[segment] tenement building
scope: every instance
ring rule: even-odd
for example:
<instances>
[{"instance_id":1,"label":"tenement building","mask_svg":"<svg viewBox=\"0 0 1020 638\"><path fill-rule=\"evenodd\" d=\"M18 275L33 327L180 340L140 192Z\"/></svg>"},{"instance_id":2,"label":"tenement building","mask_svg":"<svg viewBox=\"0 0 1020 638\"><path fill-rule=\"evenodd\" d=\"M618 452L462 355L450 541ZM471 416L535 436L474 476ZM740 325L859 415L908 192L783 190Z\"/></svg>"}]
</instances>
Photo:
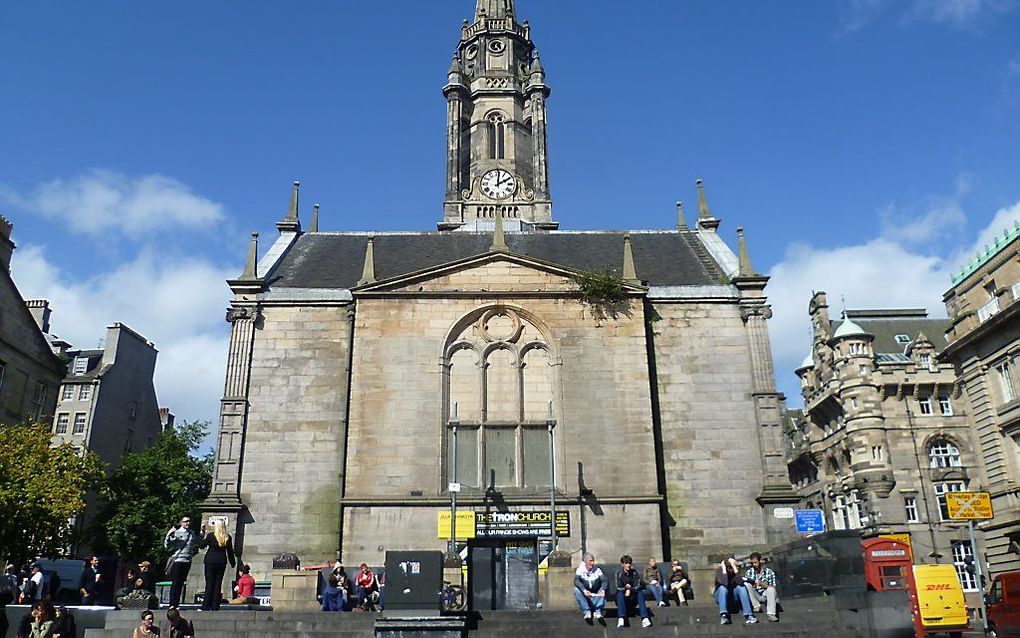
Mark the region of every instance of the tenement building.
<instances>
[{"instance_id":1,"label":"tenement building","mask_svg":"<svg viewBox=\"0 0 1020 638\"><path fill-rule=\"evenodd\" d=\"M48 320L49 310L46 302L33 300L26 303L11 276L10 267L15 245L11 239L13 225L6 218L0 217L0 422L7 423L48 422L52 417L60 380L64 373L64 364L52 350L43 333L42 325Z\"/></svg>"},{"instance_id":2,"label":"tenement building","mask_svg":"<svg viewBox=\"0 0 1020 638\"><path fill-rule=\"evenodd\" d=\"M741 234L736 255L722 239L700 182L698 216L689 226L680 207L668 230L562 231L553 213L547 157L546 105L550 92L528 23L519 21L512 0L478 0L472 22L465 21L443 91L447 101L446 185L436 232L321 232L317 207L307 228L301 219L297 182L273 245L259 260L254 239L243 275L229 282L234 295L226 316L232 325L213 486L204 514L227 518L247 563L266 575L275 554L294 552L306 563L332 559L381 565L387 549L447 549L452 497L456 496L456 546L472 573L492 574L508 598L499 604L474 588L475 605L532 604L535 565L554 545L578 559L583 548L612 563L621 554L681 558L700 571L725 552L743 553L787 539L791 521L775 519L773 509L794 502L782 453L781 396L775 388L767 326L766 278L754 272Z\"/></svg>"},{"instance_id":3,"label":"tenement building","mask_svg":"<svg viewBox=\"0 0 1020 638\"><path fill-rule=\"evenodd\" d=\"M949 521L945 493L984 489L980 450L970 434L969 406L961 396L954 367L939 360L948 320L928 318L924 309L874 310L846 310L842 320L831 320L825 292L815 293L808 308L813 328L813 341L809 354L796 372L800 379L804 403L803 414L791 412L790 444L788 449L790 477L804 507L823 509L830 529L860 529L875 533L908 534L916 562L954 562L966 591L979 589L974 576L965 570L965 559L972 554L965 523Z\"/></svg>"},{"instance_id":4,"label":"tenement building","mask_svg":"<svg viewBox=\"0 0 1020 638\"><path fill-rule=\"evenodd\" d=\"M1000 235L952 279L952 288L943 296L951 322L946 334L949 344L940 355L940 361L950 362L956 366L963 391L963 399L974 421L974 446L983 463L992 500L994 519L979 524L987 543L987 560L993 573L1020 569L1020 239L1020 238L1020 220Z\"/></svg>"}]
</instances>

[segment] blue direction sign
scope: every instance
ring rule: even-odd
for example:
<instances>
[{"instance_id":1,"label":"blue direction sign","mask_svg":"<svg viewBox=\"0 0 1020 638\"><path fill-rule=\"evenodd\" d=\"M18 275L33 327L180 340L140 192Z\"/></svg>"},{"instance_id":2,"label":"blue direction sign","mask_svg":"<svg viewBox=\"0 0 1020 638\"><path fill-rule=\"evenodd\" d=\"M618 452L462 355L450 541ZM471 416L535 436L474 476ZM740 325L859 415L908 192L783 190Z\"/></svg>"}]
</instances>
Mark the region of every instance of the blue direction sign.
<instances>
[{"instance_id":1,"label":"blue direction sign","mask_svg":"<svg viewBox=\"0 0 1020 638\"><path fill-rule=\"evenodd\" d=\"M820 533L825 531L825 526L823 514L820 509L799 509L794 511L794 516L797 533L803 534L814 533Z\"/></svg>"}]
</instances>

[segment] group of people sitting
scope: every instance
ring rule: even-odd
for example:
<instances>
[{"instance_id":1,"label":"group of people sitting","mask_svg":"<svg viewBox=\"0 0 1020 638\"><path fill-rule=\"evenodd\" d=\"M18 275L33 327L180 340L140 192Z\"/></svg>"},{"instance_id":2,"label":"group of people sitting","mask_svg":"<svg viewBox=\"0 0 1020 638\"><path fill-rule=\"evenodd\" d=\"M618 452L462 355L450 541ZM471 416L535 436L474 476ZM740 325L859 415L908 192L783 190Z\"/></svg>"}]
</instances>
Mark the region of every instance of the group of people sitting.
<instances>
[{"instance_id":1,"label":"group of people sitting","mask_svg":"<svg viewBox=\"0 0 1020 638\"><path fill-rule=\"evenodd\" d=\"M362 562L357 573L353 579L348 575L343 564L338 562L334 567L321 594L321 607L323 611L346 611L350 610L369 611L376 611L382 607L384 601L383 597L385 576L381 578L372 571L366 563Z\"/></svg>"},{"instance_id":2,"label":"group of people sitting","mask_svg":"<svg viewBox=\"0 0 1020 638\"><path fill-rule=\"evenodd\" d=\"M767 618L771 622L778 622L776 580L774 571L763 563L760 553L755 552L750 555L750 566L742 571L733 556L724 560L715 569L714 597L718 605L721 624L730 624L730 607L738 604L747 624L758 623L755 613L760 613L762 602L766 605ZM642 627L650 627L652 623L645 595L650 594L660 608L667 605L667 597L679 604L687 605L685 591L690 584L690 579L679 561L674 560L665 581L655 558L650 558L642 575L633 568L633 558L629 555L623 555L615 575L618 628L624 627L630 614L636 609L641 618ZM573 593L585 620L590 624L597 621L603 624L608 585L608 580L591 553L585 553L575 573Z\"/></svg>"}]
</instances>

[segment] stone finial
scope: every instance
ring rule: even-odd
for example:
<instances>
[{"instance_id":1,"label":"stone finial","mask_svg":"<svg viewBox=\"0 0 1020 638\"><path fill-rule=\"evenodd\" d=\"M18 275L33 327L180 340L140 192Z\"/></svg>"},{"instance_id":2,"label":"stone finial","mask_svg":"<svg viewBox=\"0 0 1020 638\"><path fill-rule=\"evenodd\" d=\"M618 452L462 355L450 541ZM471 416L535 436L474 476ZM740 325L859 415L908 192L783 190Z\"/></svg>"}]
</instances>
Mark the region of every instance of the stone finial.
<instances>
[{"instance_id":1,"label":"stone finial","mask_svg":"<svg viewBox=\"0 0 1020 638\"><path fill-rule=\"evenodd\" d=\"M288 211L284 218L276 224L280 232L300 232L300 225L298 209L299 205L299 190L300 182L296 179L293 183L293 187Z\"/></svg>"},{"instance_id":2,"label":"stone finial","mask_svg":"<svg viewBox=\"0 0 1020 638\"><path fill-rule=\"evenodd\" d=\"M630 234L625 232L624 237L624 246L623 271L622 278L629 283L638 282L634 260Z\"/></svg>"},{"instance_id":3,"label":"stone finial","mask_svg":"<svg viewBox=\"0 0 1020 638\"><path fill-rule=\"evenodd\" d=\"M374 263L374 237L369 237L366 247L365 257L362 276L358 283L359 286L376 282Z\"/></svg>"},{"instance_id":4,"label":"stone finial","mask_svg":"<svg viewBox=\"0 0 1020 638\"><path fill-rule=\"evenodd\" d=\"M683 203L682 201L676 201L677 217L677 229L687 229L688 227L685 218Z\"/></svg>"},{"instance_id":5,"label":"stone finial","mask_svg":"<svg viewBox=\"0 0 1020 638\"><path fill-rule=\"evenodd\" d=\"M501 211L497 211L496 214L492 243L490 247L490 251L497 252L509 252L509 248L505 240L503 220L503 216Z\"/></svg>"},{"instance_id":6,"label":"stone finial","mask_svg":"<svg viewBox=\"0 0 1020 638\"><path fill-rule=\"evenodd\" d=\"M696 182L698 193L698 202L699 206L698 221L698 227L703 229L714 230L718 228L720 221L714 217L709 208L706 196L704 191L703 180L699 178Z\"/></svg>"},{"instance_id":7,"label":"stone finial","mask_svg":"<svg viewBox=\"0 0 1020 638\"><path fill-rule=\"evenodd\" d=\"M318 226L320 205L317 203L313 205L313 213L311 222L309 232L315 233L319 230Z\"/></svg>"},{"instance_id":8,"label":"stone finial","mask_svg":"<svg viewBox=\"0 0 1020 638\"><path fill-rule=\"evenodd\" d=\"M448 75L453 75L461 73L461 67L460 60L456 52L455 52L452 59L451 65L448 72Z\"/></svg>"},{"instance_id":9,"label":"stone finial","mask_svg":"<svg viewBox=\"0 0 1020 638\"><path fill-rule=\"evenodd\" d=\"M246 263L244 270L240 277L241 280L252 281L258 279L257 268L258 238L260 233L256 232L252 232Z\"/></svg>"},{"instance_id":10,"label":"stone finial","mask_svg":"<svg viewBox=\"0 0 1020 638\"><path fill-rule=\"evenodd\" d=\"M738 272L738 276L754 276L755 272L751 263L749 253L744 235L744 228L741 226L737 228L738 242L738 255L739 261Z\"/></svg>"},{"instance_id":11,"label":"stone finial","mask_svg":"<svg viewBox=\"0 0 1020 638\"><path fill-rule=\"evenodd\" d=\"M540 56L536 49L533 53L533 57L532 62L530 67L532 72L544 72L544 69L541 63Z\"/></svg>"}]
</instances>

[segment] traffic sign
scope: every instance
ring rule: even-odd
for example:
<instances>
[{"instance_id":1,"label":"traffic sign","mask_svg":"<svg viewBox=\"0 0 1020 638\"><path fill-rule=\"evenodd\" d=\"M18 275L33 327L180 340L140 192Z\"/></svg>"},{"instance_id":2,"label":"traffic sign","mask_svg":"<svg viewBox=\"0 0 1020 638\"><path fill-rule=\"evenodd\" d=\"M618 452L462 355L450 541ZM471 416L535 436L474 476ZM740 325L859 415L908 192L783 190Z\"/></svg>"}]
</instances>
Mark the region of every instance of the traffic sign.
<instances>
[{"instance_id":1,"label":"traffic sign","mask_svg":"<svg viewBox=\"0 0 1020 638\"><path fill-rule=\"evenodd\" d=\"M823 513L820 509L799 509L794 511L794 517L797 533L803 534L816 533L820 533L825 531L825 525Z\"/></svg>"},{"instance_id":2,"label":"traffic sign","mask_svg":"<svg viewBox=\"0 0 1020 638\"><path fill-rule=\"evenodd\" d=\"M993 518L993 512L989 493L984 491L977 492L949 492L945 493L949 520L987 520Z\"/></svg>"}]
</instances>

